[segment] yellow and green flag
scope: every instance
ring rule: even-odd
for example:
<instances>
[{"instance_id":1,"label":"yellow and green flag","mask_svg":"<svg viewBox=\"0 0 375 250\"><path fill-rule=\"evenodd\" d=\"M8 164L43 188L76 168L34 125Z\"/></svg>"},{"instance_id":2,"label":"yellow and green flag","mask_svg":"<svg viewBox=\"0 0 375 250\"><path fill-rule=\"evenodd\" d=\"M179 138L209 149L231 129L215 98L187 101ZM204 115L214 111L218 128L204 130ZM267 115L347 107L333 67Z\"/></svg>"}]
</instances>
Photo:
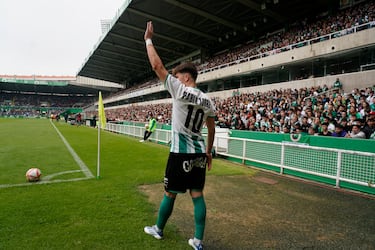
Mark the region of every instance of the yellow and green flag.
<instances>
[{"instance_id":1,"label":"yellow and green flag","mask_svg":"<svg viewBox=\"0 0 375 250\"><path fill-rule=\"evenodd\" d=\"M99 91L99 95L98 110L98 114L100 126L101 128L105 128L106 126L106 118L104 108L101 92L102 91Z\"/></svg>"}]
</instances>

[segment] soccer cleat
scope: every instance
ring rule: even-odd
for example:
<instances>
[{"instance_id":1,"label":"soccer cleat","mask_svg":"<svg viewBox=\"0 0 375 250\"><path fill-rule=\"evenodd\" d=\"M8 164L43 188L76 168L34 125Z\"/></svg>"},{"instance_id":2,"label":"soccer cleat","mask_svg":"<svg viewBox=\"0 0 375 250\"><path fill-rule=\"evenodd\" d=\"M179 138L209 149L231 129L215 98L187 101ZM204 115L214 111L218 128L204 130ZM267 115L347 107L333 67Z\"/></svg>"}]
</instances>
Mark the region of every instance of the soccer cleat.
<instances>
[{"instance_id":1,"label":"soccer cleat","mask_svg":"<svg viewBox=\"0 0 375 250\"><path fill-rule=\"evenodd\" d=\"M140 142L144 142L144 140L142 139L140 140L138 141Z\"/></svg>"},{"instance_id":2,"label":"soccer cleat","mask_svg":"<svg viewBox=\"0 0 375 250\"><path fill-rule=\"evenodd\" d=\"M190 239L189 238L188 243L193 249L198 250L203 250L203 246L201 243L197 243L197 242L193 240L195 239Z\"/></svg>"},{"instance_id":3,"label":"soccer cleat","mask_svg":"<svg viewBox=\"0 0 375 250\"><path fill-rule=\"evenodd\" d=\"M157 239L162 239L163 237L163 231L159 229L158 229L156 225L152 225L154 226L147 226L144 228L144 232L147 234L151 235Z\"/></svg>"}]
</instances>

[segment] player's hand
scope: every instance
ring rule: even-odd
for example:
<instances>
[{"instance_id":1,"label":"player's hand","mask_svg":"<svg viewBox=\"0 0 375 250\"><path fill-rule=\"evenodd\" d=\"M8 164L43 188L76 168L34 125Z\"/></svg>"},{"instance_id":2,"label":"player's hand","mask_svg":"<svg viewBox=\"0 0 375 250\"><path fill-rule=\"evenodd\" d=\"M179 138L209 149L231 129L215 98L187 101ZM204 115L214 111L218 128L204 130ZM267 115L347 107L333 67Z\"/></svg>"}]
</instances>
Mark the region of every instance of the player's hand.
<instances>
[{"instance_id":1,"label":"player's hand","mask_svg":"<svg viewBox=\"0 0 375 250\"><path fill-rule=\"evenodd\" d=\"M150 22L147 22L147 25L144 36L144 40L148 39L152 39L153 35L153 26L152 21L148 21Z\"/></svg>"},{"instance_id":2,"label":"player's hand","mask_svg":"<svg viewBox=\"0 0 375 250\"><path fill-rule=\"evenodd\" d=\"M210 153L206 153L207 159L207 167L208 171L211 170L212 166L212 154Z\"/></svg>"}]
</instances>

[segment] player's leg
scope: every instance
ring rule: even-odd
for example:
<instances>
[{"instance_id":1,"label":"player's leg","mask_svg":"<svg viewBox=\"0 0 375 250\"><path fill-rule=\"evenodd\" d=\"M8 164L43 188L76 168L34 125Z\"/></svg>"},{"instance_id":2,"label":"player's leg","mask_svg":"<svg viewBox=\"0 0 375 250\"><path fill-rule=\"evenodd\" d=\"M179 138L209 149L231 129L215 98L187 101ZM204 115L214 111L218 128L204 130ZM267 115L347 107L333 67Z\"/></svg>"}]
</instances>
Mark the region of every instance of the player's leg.
<instances>
[{"instance_id":1,"label":"player's leg","mask_svg":"<svg viewBox=\"0 0 375 250\"><path fill-rule=\"evenodd\" d=\"M197 191L193 190L190 192L194 206L194 210L195 232L194 237L193 239L189 239L189 245L193 247L195 249L203 249L202 244L202 242L204 234L206 218L206 206L203 194L201 191Z\"/></svg>"},{"instance_id":2,"label":"player's leg","mask_svg":"<svg viewBox=\"0 0 375 250\"><path fill-rule=\"evenodd\" d=\"M158 217L155 225L151 227L145 227L144 230L146 233L151 235L160 240L163 236L163 230L169 218L173 211L174 204L177 194L178 193L187 191L181 185L182 183L175 176L179 176L181 171L179 166L182 166L183 159L177 154L170 153L167 164L164 180L164 184L165 192L162 201L161 201L158 213Z\"/></svg>"},{"instance_id":3,"label":"player's leg","mask_svg":"<svg viewBox=\"0 0 375 250\"><path fill-rule=\"evenodd\" d=\"M191 195L194 207L194 213L195 229L194 238L188 241L189 245L196 249L203 249L202 242L204 236L206 217L206 205L205 200L203 194L203 189L205 184L206 170L206 154L197 154L192 161L193 168L192 168L190 176L190 195Z\"/></svg>"},{"instance_id":4,"label":"player's leg","mask_svg":"<svg viewBox=\"0 0 375 250\"><path fill-rule=\"evenodd\" d=\"M151 136L152 132L151 131L147 131L147 134L145 134L144 140L146 140Z\"/></svg>"},{"instance_id":5,"label":"player's leg","mask_svg":"<svg viewBox=\"0 0 375 250\"><path fill-rule=\"evenodd\" d=\"M144 142L146 140L148 131L146 129L144 133L143 139L140 140L140 142Z\"/></svg>"},{"instance_id":6,"label":"player's leg","mask_svg":"<svg viewBox=\"0 0 375 250\"><path fill-rule=\"evenodd\" d=\"M163 230L169 218L173 211L174 203L176 198L176 194L165 192L164 196L160 204L157 220L156 224L152 226L145 226L144 231L148 234L153 236L157 239L162 239L163 237Z\"/></svg>"},{"instance_id":7,"label":"player's leg","mask_svg":"<svg viewBox=\"0 0 375 250\"><path fill-rule=\"evenodd\" d=\"M157 225L159 229L163 230L169 218L173 211L174 203L176 198L176 194L168 192L165 192L164 196L161 202L159 209L158 216L156 224Z\"/></svg>"}]
</instances>

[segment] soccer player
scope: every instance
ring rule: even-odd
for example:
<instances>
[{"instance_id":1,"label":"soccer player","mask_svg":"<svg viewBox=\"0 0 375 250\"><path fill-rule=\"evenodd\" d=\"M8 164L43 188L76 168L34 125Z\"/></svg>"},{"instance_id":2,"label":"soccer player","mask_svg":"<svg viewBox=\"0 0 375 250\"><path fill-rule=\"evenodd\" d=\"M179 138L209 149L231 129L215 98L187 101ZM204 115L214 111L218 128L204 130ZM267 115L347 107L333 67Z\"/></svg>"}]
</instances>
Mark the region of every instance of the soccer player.
<instances>
[{"instance_id":1,"label":"soccer player","mask_svg":"<svg viewBox=\"0 0 375 250\"><path fill-rule=\"evenodd\" d=\"M163 82L166 89L172 96L172 137L169 156L165 172L164 181L164 185L165 193L160 205L156 225L144 227L144 231L157 239L162 239L163 235L163 230L171 213L172 213L175 200L178 193L185 193L188 189L192 198L194 209L195 232L194 237L188 240L188 244L195 249L203 249L202 242L204 234L206 215L206 206L203 194L203 190L205 182L206 168L210 170L212 166L212 150L215 132L214 114L215 109L209 97L197 88L196 80L197 76L197 68L191 63L184 63L174 68L171 75L165 68L155 48L152 43L153 29L153 23L149 21L144 36L148 57L151 65L157 76ZM207 144L201 134L201 133L204 121L208 129Z\"/></svg>"},{"instance_id":2,"label":"soccer player","mask_svg":"<svg viewBox=\"0 0 375 250\"><path fill-rule=\"evenodd\" d=\"M155 130L156 128L156 122L155 118L154 118L152 113L150 113L150 118L149 123L145 130L143 139L139 141L142 142L143 142L147 140Z\"/></svg>"}]
</instances>

